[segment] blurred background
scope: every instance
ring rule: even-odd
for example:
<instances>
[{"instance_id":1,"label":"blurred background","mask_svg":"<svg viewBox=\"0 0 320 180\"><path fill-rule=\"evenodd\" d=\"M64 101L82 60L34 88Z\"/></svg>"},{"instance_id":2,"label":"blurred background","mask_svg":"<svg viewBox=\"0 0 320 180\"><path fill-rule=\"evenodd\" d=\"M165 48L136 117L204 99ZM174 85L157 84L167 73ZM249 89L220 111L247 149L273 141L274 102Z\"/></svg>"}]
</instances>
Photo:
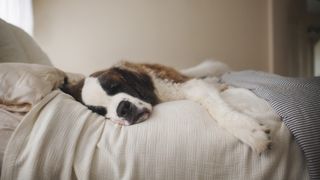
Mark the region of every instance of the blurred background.
<instances>
[{"instance_id":1,"label":"blurred background","mask_svg":"<svg viewBox=\"0 0 320 180\"><path fill-rule=\"evenodd\" d=\"M320 0L90 0L0 0L0 17L23 28L33 36L50 58L54 65L66 71L88 74L97 70L106 68L123 59L137 62L160 63L178 68L184 68L192 66L206 59L215 59L226 63L236 70L250 69L259 70L290 76L309 76L320 75Z\"/></svg>"}]
</instances>

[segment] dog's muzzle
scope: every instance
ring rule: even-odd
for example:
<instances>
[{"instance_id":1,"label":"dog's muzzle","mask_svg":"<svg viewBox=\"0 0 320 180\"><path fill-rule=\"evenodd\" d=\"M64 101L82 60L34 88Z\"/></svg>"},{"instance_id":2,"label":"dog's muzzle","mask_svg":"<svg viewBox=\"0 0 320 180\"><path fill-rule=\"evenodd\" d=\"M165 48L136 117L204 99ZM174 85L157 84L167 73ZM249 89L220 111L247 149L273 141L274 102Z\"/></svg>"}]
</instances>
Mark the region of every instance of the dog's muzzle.
<instances>
[{"instance_id":1,"label":"dog's muzzle","mask_svg":"<svg viewBox=\"0 0 320 180\"><path fill-rule=\"evenodd\" d=\"M121 101L118 106L116 111L118 116L124 119L129 123L127 124L122 124L125 125L130 125L138 123L143 121L149 118L151 112L152 111L144 107L140 108L138 107L134 104L128 101Z\"/></svg>"}]
</instances>

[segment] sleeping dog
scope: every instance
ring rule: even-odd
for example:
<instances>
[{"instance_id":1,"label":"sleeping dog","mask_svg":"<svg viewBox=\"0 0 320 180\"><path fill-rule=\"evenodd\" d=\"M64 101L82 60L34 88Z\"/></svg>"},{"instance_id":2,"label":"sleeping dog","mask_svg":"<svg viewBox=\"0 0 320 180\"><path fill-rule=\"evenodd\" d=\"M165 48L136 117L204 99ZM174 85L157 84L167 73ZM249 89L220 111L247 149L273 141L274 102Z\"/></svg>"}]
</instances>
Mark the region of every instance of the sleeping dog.
<instances>
[{"instance_id":1,"label":"sleeping dog","mask_svg":"<svg viewBox=\"0 0 320 180\"><path fill-rule=\"evenodd\" d=\"M191 78L180 73L172 68L157 64L138 64L127 62L123 62L108 69L96 72L73 85L66 83L62 90L70 95L93 111L120 125L131 125L147 120L152 111L152 107L158 103L168 101L187 99L197 102L207 109L209 113L218 123L218 124L244 143L248 145L256 152L260 153L270 148L271 142L269 135L270 131L267 127L248 116L235 110L226 103L220 96L221 89L219 86L208 83L202 79Z\"/></svg>"}]
</instances>

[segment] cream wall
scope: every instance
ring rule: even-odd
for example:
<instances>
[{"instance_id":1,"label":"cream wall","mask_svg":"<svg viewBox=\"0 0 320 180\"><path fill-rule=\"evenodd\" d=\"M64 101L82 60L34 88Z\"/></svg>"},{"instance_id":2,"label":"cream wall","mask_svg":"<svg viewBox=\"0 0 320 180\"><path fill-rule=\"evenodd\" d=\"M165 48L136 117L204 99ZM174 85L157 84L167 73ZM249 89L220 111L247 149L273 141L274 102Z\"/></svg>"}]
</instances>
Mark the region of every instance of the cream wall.
<instances>
[{"instance_id":1,"label":"cream wall","mask_svg":"<svg viewBox=\"0 0 320 180\"><path fill-rule=\"evenodd\" d=\"M315 59L314 64L315 62L314 75L319 76L320 76L320 41L319 39L316 45L314 50L315 54L315 58L313 59Z\"/></svg>"},{"instance_id":2,"label":"cream wall","mask_svg":"<svg viewBox=\"0 0 320 180\"><path fill-rule=\"evenodd\" d=\"M89 1L69 0L34 0L35 28L35 38L47 53L55 65L63 70L88 74L96 70L107 67L121 59L128 59L141 62L155 62L170 65L179 68L189 67L207 58L214 58L228 63L235 69L254 69L267 71L272 70L268 61L270 60L268 47L269 43L268 24L268 0L93 0Z\"/></svg>"}]
</instances>

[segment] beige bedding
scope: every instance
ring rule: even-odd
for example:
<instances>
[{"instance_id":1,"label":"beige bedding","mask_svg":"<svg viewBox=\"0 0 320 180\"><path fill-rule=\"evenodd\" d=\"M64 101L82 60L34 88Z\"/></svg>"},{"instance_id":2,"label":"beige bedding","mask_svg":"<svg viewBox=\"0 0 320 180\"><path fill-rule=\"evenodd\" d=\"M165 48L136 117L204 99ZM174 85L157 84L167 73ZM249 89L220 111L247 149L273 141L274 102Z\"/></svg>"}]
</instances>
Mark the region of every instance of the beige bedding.
<instances>
[{"instance_id":1,"label":"beige bedding","mask_svg":"<svg viewBox=\"0 0 320 180\"><path fill-rule=\"evenodd\" d=\"M5 149L8 142L12 134L17 126L20 122L22 118L21 116L17 115L14 114L0 108L0 170L1 168L2 162L4 154ZM0 174L1 176L1 172Z\"/></svg>"},{"instance_id":2,"label":"beige bedding","mask_svg":"<svg viewBox=\"0 0 320 180\"><path fill-rule=\"evenodd\" d=\"M8 110L14 112L20 112L24 113L29 111L33 105L39 101L53 90L60 86L64 81L65 73L53 67L49 66L35 64L13 63L0 63L0 108Z\"/></svg>"},{"instance_id":3,"label":"beige bedding","mask_svg":"<svg viewBox=\"0 0 320 180\"><path fill-rule=\"evenodd\" d=\"M85 179L193 179L216 179L227 180L242 179L246 180L251 179L267 180L274 179L308 179L305 163L301 152L293 140L286 127L280 121L273 129L273 139L274 143L272 151L259 155L253 153L250 148L240 142L235 138L219 127L203 108L197 104L187 100L170 102L157 105L150 119L145 122L136 125L125 127L119 126L90 111L85 107L60 91L54 91L46 97L27 114L15 132L8 145L4 159L4 165L2 169L2 180L15 179Z\"/></svg>"},{"instance_id":4,"label":"beige bedding","mask_svg":"<svg viewBox=\"0 0 320 180\"><path fill-rule=\"evenodd\" d=\"M75 81L82 77L81 75L66 73L59 70L51 66L34 64L16 63L0 63L0 166L6 145L11 135L18 124L25 114L30 111L32 107L40 101L53 90L58 88L64 81L65 76L68 76L71 82Z\"/></svg>"}]
</instances>

